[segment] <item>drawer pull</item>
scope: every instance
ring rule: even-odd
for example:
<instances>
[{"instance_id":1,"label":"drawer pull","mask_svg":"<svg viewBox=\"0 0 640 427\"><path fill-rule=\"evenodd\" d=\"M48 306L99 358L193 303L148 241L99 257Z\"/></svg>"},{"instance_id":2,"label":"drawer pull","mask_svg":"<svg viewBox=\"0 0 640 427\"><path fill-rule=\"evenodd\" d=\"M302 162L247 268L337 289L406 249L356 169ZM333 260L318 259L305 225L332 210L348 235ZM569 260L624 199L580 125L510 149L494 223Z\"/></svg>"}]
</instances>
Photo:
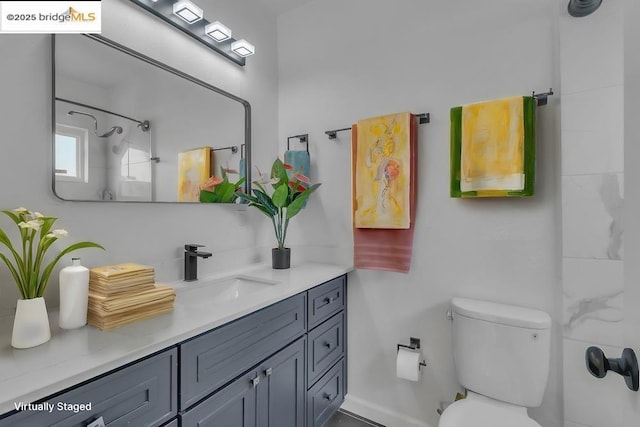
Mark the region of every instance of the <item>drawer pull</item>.
<instances>
[{"instance_id":1,"label":"drawer pull","mask_svg":"<svg viewBox=\"0 0 640 427\"><path fill-rule=\"evenodd\" d=\"M272 375L273 371L273 369L271 368L269 368L264 371L265 378L266 377L270 377Z\"/></svg>"},{"instance_id":2,"label":"drawer pull","mask_svg":"<svg viewBox=\"0 0 640 427\"><path fill-rule=\"evenodd\" d=\"M333 344L332 343L327 341L328 342L323 343L325 344L323 345L329 349L332 349L333 348Z\"/></svg>"},{"instance_id":3,"label":"drawer pull","mask_svg":"<svg viewBox=\"0 0 640 427\"><path fill-rule=\"evenodd\" d=\"M257 376L256 377L250 380L250 382L253 388L257 387L260 382L260 378L261 377Z\"/></svg>"},{"instance_id":4,"label":"drawer pull","mask_svg":"<svg viewBox=\"0 0 640 427\"><path fill-rule=\"evenodd\" d=\"M337 297L326 297L324 300L324 301L326 304L330 304L337 300Z\"/></svg>"},{"instance_id":5,"label":"drawer pull","mask_svg":"<svg viewBox=\"0 0 640 427\"><path fill-rule=\"evenodd\" d=\"M102 416L100 416L100 417L86 424L86 427L105 427L105 424Z\"/></svg>"},{"instance_id":6,"label":"drawer pull","mask_svg":"<svg viewBox=\"0 0 640 427\"><path fill-rule=\"evenodd\" d=\"M329 393L324 393L323 397L328 401L331 401L333 398L333 394Z\"/></svg>"}]
</instances>

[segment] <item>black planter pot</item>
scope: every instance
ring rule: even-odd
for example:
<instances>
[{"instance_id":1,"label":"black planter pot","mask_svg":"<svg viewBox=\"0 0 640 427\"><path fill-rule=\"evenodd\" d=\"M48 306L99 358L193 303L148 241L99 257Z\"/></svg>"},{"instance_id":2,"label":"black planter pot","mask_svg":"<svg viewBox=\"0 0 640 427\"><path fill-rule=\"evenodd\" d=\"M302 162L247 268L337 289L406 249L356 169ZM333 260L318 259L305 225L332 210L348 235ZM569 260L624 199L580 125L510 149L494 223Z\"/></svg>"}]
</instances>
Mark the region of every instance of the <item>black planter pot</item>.
<instances>
[{"instance_id":1,"label":"black planter pot","mask_svg":"<svg viewBox=\"0 0 640 427\"><path fill-rule=\"evenodd\" d=\"M272 248L272 269L286 269L290 268L290 258L291 252L290 248L278 249L280 248Z\"/></svg>"}]
</instances>

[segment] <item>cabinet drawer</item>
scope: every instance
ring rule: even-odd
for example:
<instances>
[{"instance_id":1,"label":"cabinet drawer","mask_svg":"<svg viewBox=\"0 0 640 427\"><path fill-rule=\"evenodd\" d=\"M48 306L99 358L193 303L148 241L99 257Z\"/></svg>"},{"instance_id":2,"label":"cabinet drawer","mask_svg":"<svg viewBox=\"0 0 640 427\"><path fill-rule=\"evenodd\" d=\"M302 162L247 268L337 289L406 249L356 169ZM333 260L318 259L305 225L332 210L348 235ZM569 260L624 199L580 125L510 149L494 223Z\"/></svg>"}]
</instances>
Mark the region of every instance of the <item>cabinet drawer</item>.
<instances>
[{"instance_id":1,"label":"cabinet drawer","mask_svg":"<svg viewBox=\"0 0 640 427\"><path fill-rule=\"evenodd\" d=\"M38 426L85 426L87 422L102 416L106 426L158 426L170 420L177 414L177 349L174 348L139 362L47 400L47 404L53 405L53 411L23 411L0 421L0 426L23 426L27 427ZM70 405L91 403L91 410L84 409Z\"/></svg>"},{"instance_id":2,"label":"cabinet drawer","mask_svg":"<svg viewBox=\"0 0 640 427\"><path fill-rule=\"evenodd\" d=\"M181 366L181 384L180 409L184 410L208 394L223 386L251 367L304 334L305 330L305 294L300 294L251 314L232 323L221 327L185 343L180 346Z\"/></svg>"},{"instance_id":3,"label":"cabinet drawer","mask_svg":"<svg viewBox=\"0 0 640 427\"><path fill-rule=\"evenodd\" d=\"M326 422L331 417L344 401L343 379L344 373L344 361L342 360L332 368L308 391L307 398L307 406L308 420L307 427L322 427Z\"/></svg>"},{"instance_id":4,"label":"cabinet drawer","mask_svg":"<svg viewBox=\"0 0 640 427\"><path fill-rule=\"evenodd\" d=\"M342 276L308 290L308 328L311 329L344 308L345 297L344 295L346 276Z\"/></svg>"},{"instance_id":5,"label":"cabinet drawer","mask_svg":"<svg viewBox=\"0 0 640 427\"><path fill-rule=\"evenodd\" d=\"M341 312L328 320L316 328L308 334L308 361L307 365L308 369L308 385L311 386L328 369L338 360L344 355L344 314Z\"/></svg>"}]
</instances>

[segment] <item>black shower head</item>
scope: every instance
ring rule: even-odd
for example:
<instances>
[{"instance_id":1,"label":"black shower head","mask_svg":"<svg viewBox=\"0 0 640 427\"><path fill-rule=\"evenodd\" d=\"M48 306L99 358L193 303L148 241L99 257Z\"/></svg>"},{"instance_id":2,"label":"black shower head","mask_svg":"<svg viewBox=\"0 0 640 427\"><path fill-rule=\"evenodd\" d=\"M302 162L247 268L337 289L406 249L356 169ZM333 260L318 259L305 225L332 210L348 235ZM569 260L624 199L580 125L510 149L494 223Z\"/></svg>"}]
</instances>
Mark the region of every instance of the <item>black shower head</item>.
<instances>
[{"instance_id":1,"label":"black shower head","mask_svg":"<svg viewBox=\"0 0 640 427\"><path fill-rule=\"evenodd\" d=\"M568 6L568 11L571 16L576 17L584 17L591 14L601 6L602 0L570 0Z\"/></svg>"}]
</instances>

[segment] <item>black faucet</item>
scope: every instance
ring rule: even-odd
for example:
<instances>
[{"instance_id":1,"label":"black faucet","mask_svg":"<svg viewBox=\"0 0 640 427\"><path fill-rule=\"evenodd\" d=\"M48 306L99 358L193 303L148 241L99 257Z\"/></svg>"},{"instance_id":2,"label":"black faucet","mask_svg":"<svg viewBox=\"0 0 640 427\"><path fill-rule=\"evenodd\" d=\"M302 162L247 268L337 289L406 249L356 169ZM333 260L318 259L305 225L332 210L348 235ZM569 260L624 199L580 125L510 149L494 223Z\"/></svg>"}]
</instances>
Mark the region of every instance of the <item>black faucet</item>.
<instances>
[{"instance_id":1,"label":"black faucet","mask_svg":"<svg viewBox=\"0 0 640 427\"><path fill-rule=\"evenodd\" d=\"M197 281L197 258L201 257L205 259L211 257L213 253L197 251L199 247L204 247L204 245L194 244L187 244L183 247L185 248L184 261L184 281Z\"/></svg>"}]
</instances>

